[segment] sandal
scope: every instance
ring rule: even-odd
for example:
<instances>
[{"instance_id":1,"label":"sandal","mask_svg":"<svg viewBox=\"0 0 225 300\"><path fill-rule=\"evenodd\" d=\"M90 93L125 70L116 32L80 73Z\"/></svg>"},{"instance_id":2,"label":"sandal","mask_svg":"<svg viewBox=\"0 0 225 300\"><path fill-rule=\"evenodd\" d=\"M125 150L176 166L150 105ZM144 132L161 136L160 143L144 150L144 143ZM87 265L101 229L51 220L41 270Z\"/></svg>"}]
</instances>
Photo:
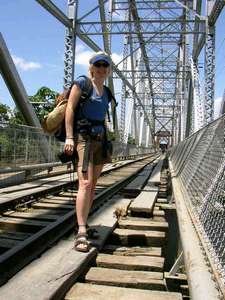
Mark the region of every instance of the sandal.
<instances>
[{"instance_id":1,"label":"sandal","mask_svg":"<svg viewBox=\"0 0 225 300\"><path fill-rule=\"evenodd\" d=\"M92 239L98 239L100 235L99 236L99 232L94 228L92 228L88 225L86 226L87 230L87 233L89 238Z\"/></svg>"},{"instance_id":2,"label":"sandal","mask_svg":"<svg viewBox=\"0 0 225 300\"><path fill-rule=\"evenodd\" d=\"M75 242L74 246L75 250L82 252L88 252L90 249L90 244L87 238L88 237L87 233L78 233L75 238ZM79 246L82 245L82 247Z\"/></svg>"}]
</instances>

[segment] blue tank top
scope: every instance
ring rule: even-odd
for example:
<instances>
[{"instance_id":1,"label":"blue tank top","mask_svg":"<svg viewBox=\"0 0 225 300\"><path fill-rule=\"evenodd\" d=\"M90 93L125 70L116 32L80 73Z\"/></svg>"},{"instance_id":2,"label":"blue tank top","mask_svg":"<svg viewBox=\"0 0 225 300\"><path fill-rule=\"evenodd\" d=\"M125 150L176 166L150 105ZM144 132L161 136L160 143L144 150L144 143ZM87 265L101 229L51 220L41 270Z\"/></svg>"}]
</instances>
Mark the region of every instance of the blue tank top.
<instances>
[{"instance_id":1,"label":"blue tank top","mask_svg":"<svg viewBox=\"0 0 225 300\"><path fill-rule=\"evenodd\" d=\"M79 118L83 118L83 117L87 118L91 120L100 121L104 121L109 106L109 102L110 100L108 97L107 92L105 87L104 87L102 96L98 96L94 87L93 86L92 93L89 99L85 100L85 101L82 106L82 112L80 112L80 116L78 115ZM87 79L83 76L77 78L74 82L82 91L85 87L85 83ZM104 128L104 127L100 125L96 126L93 126L92 130L97 133L103 132Z\"/></svg>"}]
</instances>

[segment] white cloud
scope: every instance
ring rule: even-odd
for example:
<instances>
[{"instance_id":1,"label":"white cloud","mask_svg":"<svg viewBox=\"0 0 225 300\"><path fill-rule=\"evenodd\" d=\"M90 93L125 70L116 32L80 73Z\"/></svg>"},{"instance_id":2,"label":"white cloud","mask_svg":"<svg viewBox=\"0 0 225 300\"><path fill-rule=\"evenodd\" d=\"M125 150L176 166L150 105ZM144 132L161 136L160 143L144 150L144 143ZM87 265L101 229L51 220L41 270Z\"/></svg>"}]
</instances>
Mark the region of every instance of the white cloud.
<instances>
[{"instance_id":1,"label":"white cloud","mask_svg":"<svg viewBox=\"0 0 225 300\"><path fill-rule=\"evenodd\" d=\"M86 49L83 45L79 44L78 46L77 44L76 50L75 63L79 65L81 65L87 67L89 64L89 60L91 56L93 53L93 51L87 50Z\"/></svg>"},{"instance_id":2,"label":"white cloud","mask_svg":"<svg viewBox=\"0 0 225 300\"><path fill-rule=\"evenodd\" d=\"M14 55L12 55L12 58L16 66L23 70L24 71L30 71L28 70L38 69L42 68L41 64L40 64L36 62L29 62L24 59L25 58L18 57Z\"/></svg>"}]
</instances>

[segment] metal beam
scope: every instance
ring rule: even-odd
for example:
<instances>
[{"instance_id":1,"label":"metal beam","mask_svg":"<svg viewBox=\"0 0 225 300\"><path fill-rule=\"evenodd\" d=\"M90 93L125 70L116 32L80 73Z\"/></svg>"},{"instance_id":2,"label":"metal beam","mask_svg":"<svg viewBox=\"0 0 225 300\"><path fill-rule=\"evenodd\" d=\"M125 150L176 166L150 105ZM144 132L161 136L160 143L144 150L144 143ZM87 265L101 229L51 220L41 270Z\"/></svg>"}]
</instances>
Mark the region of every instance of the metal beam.
<instances>
[{"instance_id":1,"label":"metal beam","mask_svg":"<svg viewBox=\"0 0 225 300\"><path fill-rule=\"evenodd\" d=\"M211 26L215 25L216 22L225 5L225 1L223 0L216 0L212 8L208 18L208 24ZM196 61L202 49L205 44L205 34L202 34L197 46L196 46L195 50L193 54L193 60Z\"/></svg>"},{"instance_id":2,"label":"metal beam","mask_svg":"<svg viewBox=\"0 0 225 300\"><path fill-rule=\"evenodd\" d=\"M150 90L151 99L152 103L152 107L153 123L150 127L153 131L153 135L154 133L154 121L155 113L154 104L155 106L154 100L154 96L152 83L151 72L149 64L149 59L145 46L145 42L142 33L140 23L140 18L138 14L137 8L134 0L130 0L131 9L131 13L134 21L135 21L135 26L137 33L136 32L140 45L140 47L143 58L144 63L146 71L147 71L149 88Z\"/></svg>"},{"instance_id":3,"label":"metal beam","mask_svg":"<svg viewBox=\"0 0 225 300\"><path fill-rule=\"evenodd\" d=\"M198 44L199 35L194 35L193 40L193 50L192 55L193 57L196 50L196 48ZM201 11L202 4L202 0L197 0L196 5L196 9L197 13L200 13ZM197 31L199 30L199 25L198 18L196 15L195 20L196 21L194 26L194 30Z\"/></svg>"},{"instance_id":4,"label":"metal beam","mask_svg":"<svg viewBox=\"0 0 225 300\"><path fill-rule=\"evenodd\" d=\"M64 25L69 28L72 28L72 21L56 6L52 1L48 0L36 0L36 2L37 2L42 6L50 13L55 17Z\"/></svg>"},{"instance_id":5,"label":"metal beam","mask_svg":"<svg viewBox=\"0 0 225 300\"><path fill-rule=\"evenodd\" d=\"M130 56L131 68L133 69L132 76L131 81L132 79L132 86L135 86L136 71L135 69L134 60L133 47L133 43L132 34L129 34L129 40L128 44L130 44ZM138 146L138 141L139 135L137 131L137 117L136 110L135 106L136 102L134 91L133 93L133 118L134 124L133 122L134 128L135 138L135 142ZM129 17L128 21L132 20L131 19L131 15L129 10ZM130 22L129 24L129 29L131 29ZM124 69L123 71L125 71ZM128 139L128 136L127 137Z\"/></svg>"},{"instance_id":6,"label":"metal beam","mask_svg":"<svg viewBox=\"0 0 225 300\"><path fill-rule=\"evenodd\" d=\"M41 125L31 104L29 101L27 93L14 63L8 50L7 46L1 33L0 34L0 70L4 80L17 106L21 112L25 120L27 125L36 127L41 128Z\"/></svg>"},{"instance_id":7,"label":"metal beam","mask_svg":"<svg viewBox=\"0 0 225 300\"><path fill-rule=\"evenodd\" d=\"M98 9L100 9L100 5L97 5L97 6L92 9L87 13L77 20L79 22L80 22L84 19L90 15ZM105 4L106 2L107 4L108 0L101 0L102 4L101 5L104 6Z\"/></svg>"},{"instance_id":8,"label":"metal beam","mask_svg":"<svg viewBox=\"0 0 225 300\"><path fill-rule=\"evenodd\" d=\"M74 33L76 29L76 22L78 11L78 0L69 0L68 3L68 17L71 21L72 23L72 27L70 28L66 28L65 40L64 61L64 89L69 89L74 79L75 65L74 63L75 59L76 36Z\"/></svg>"},{"instance_id":9,"label":"metal beam","mask_svg":"<svg viewBox=\"0 0 225 300\"><path fill-rule=\"evenodd\" d=\"M102 30L104 33L103 38L104 48L106 52L110 55L111 55L110 35L108 28L105 22L106 22L105 11L104 5L105 1L101 0L97 0L99 1L99 7L100 17L102 25ZM117 116L118 115L114 114L114 123L113 121L114 130L116 134L116 135L117 140L119 138L118 127L118 123ZM114 87L113 78L111 77L108 78L109 87L111 90L114 95ZM116 112L116 109L114 101L111 101L111 107L112 111Z\"/></svg>"}]
</instances>

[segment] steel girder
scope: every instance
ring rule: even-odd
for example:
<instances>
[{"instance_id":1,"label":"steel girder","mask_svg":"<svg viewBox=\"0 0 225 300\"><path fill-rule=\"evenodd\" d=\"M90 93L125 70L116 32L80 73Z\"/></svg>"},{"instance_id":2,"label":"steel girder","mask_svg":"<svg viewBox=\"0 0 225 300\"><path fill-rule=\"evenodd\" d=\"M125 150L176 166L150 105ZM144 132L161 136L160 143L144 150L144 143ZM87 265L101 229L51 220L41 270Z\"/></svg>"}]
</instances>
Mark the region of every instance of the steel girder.
<instances>
[{"instance_id":1,"label":"steel girder","mask_svg":"<svg viewBox=\"0 0 225 300\"><path fill-rule=\"evenodd\" d=\"M215 75L215 29L214 25L210 25L207 21L206 24L206 36L205 57L205 111L206 115L205 116L207 124L213 120L214 110L214 97ZM208 3L208 7L209 5L211 1L209 1Z\"/></svg>"},{"instance_id":2,"label":"steel girder","mask_svg":"<svg viewBox=\"0 0 225 300\"><path fill-rule=\"evenodd\" d=\"M41 125L30 102L29 101L28 96L15 65L11 57L8 49L3 37L0 32L0 70L4 80L17 106L21 112L27 124L28 125L41 128Z\"/></svg>"},{"instance_id":3,"label":"steel girder","mask_svg":"<svg viewBox=\"0 0 225 300\"><path fill-rule=\"evenodd\" d=\"M75 58L76 38L75 34L76 27L75 29L76 24L75 19L76 21L78 10L78 1L76 0L68 0L68 15L69 21L70 19L72 23L72 27L66 28L65 41L65 49L64 56L65 54L64 63L64 88L67 89L70 87L73 81L74 77L75 66L74 62Z\"/></svg>"},{"instance_id":4,"label":"steel girder","mask_svg":"<svg viewBox=\"0 0 225 300\"><path fill-rule=\"evenodd\" d=\"M133 38L131 32L128 37L129 37L130 53L133 53L131 54L130 55L130 59L131 67L133 71L132 78L131 83L132 81L132 86L135 86L136 82L136 73L134 61L135 58L133 50ZM137 122L137 120L136 101L134 92L132 90L133 99L132 104L133 102L133 108L132 112L133 116L133 121L131 129L133 128L135 140L135 143L138 144L138 139ZM128 21L132 20L131 19L131 14L129 10L128 17ZM129 130L129 126L127 129L128 129L127 131ZM139 132L140 134L140 129ZM128 133L127 136L128 138ZM130 24L128 25L130 26ZM130 29L132 28L128 28ZM142 101L143 103L143 100ZM127 143L127 140L126 141Z\"/></svg>"},{"instance_id":5,"label":"steel girder","mask_svg":"<svg viewBox=\"0 0 225 300\"><path fill-rule=\"evenodd\" d=\"M120 137L121 141L125 143L126 139L128 139L128 126L124 126L126 125L126 101L128 97L126 88L126 84L123 80L122 85L121 103L120 112ZM128 45L128 36L125 36L124 38L123 57L123 69L126 70L127 68L127 61L126 57L128 57L128 50L129 52ZM126 73L125 72L125 78L127 79ZM124 130L127 129L127 132Z\"/></svg>"},{"instance_id":6,"label":"steel girder","mask_svg":"<svg viewBox=\"0 0 225 300\"><path fill-rule=\"evenodd\" d=\"M102 25L103 39L104 49L110 56L111 54L111 47L110 43L111 39L110 34L110 27L109 23L107 26L106 21L105 11L104 2L106 2L102 0L98 0L99 6L100 17ZM119 136L118 127L117 114L115 113L113 115L115 119L114 120L113 124L114 128L113 128L116 133L116 138L120 137ZM114 95L114 85L112 77L109 77L108 81L110 89ZM115 104L112 100L111 105L111 110L115 112L116 106L115 108ZM111 17L112 13L112 11L110 15Z\"/></svg>"},{"instance_id":7,"label":"steel girder","mask_svg":"<svg viewBox=\"0 0 225 300\"><path fill-rule=\"evenodd\" d=\"M36 2L37 2L42 6L50 13L55 17L64 25L69 28L72 28L73 24L72 25L72 20L67 17L52 1L48 0L36 0Z\"/></svg>"}]
</instances>

